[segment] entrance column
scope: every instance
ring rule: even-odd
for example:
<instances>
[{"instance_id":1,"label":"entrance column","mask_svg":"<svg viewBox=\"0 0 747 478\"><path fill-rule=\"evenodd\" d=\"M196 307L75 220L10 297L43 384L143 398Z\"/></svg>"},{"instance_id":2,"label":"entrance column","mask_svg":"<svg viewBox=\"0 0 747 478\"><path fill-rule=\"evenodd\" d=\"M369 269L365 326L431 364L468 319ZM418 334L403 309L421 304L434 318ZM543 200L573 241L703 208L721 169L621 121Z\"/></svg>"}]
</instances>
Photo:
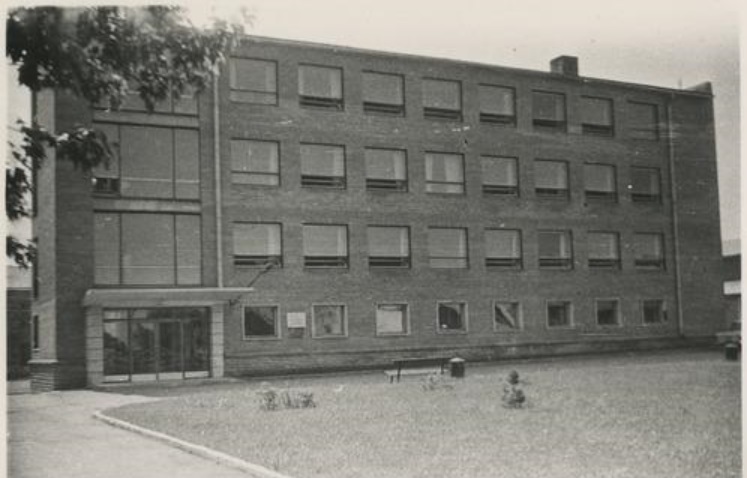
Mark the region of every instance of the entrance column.
<instances>
[{"instance_id":1,"label":"entrance column","mask_svg":"<svg viewBox=\"0 0 747 478\"><path fill-rule=\"evenodd\" d=\"M87 380L88 386L97 386L103 383L104 371L104 354L103 325L102 308L99 306L90 306L85 309L86 321L86 362Z\"/></svg>"},{"instance_id":2,"label":"entrance column","mask_svg":"<svg viewBox=\"0 0 747 478\"><path fill-rule=\"evenodd\" d=\"M216 378L224 376L224 304L211 305L210 347L210 357L211 375Z\"/></svg>"}]
</instances>

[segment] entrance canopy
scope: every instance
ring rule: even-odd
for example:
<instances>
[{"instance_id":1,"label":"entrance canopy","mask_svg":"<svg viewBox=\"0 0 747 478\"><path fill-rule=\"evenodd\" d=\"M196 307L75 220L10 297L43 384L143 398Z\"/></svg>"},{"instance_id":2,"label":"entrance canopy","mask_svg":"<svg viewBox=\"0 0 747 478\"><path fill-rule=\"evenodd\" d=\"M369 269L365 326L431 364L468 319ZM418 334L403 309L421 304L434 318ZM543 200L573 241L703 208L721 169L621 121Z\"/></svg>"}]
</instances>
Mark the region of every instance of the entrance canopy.
<instances>
[{"instance_id":1,"label":"entrance canopy","mask_svg":"<svg viewBox=\"0 0 747 478\"><path fill-rule=\"evenodd\" d=\"M190 305L208 305L240 300L242 296L251 293L255 289L243 287L225 288L209 287L205 288L175 288L153 289L89 289L83 297L83 307L99 306L114 307L137 307L146 304L151 307Z\"/></svg>"}]
</instances>

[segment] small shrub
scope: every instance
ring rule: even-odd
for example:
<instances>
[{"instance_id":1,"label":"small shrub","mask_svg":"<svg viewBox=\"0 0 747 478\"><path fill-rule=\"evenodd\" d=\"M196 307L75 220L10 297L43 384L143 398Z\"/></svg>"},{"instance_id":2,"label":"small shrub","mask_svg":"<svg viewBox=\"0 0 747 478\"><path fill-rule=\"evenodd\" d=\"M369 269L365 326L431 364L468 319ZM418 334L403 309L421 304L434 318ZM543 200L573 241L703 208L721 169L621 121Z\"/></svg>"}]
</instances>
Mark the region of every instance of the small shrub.
<instances>
[{"instance_id":1,"label":"small shrub","mask_svg":"<svg viewBox=\"0 0 747 478\"><path fill-rule=\"evenodd\" d=\"M510 372L506 380L506 383L503 388L503 394L502 399L504 407L513 409L522 408L526 400L526 396L520 386L520 380L518 372L514 371Z\"/></svg>"},{"instance_id":2,"label":"small shrub","mask_svg":"<svg viewBox=\"0 0 747 478\"><path fill-rule=\"evenodd\" d=\"M288 390L280 392L271 388L257 392L260 398L260 408L267 411L271 411L281 409L315 408L316 406L312 392Z\"/></svg>"},{"instance_id":3,"label":"small shrub","mask_svg":"<svg viewBox=\"0 0 747 478\"><path fill-rule=\"evenodd\" d=\"M444 374L434 372L429 374L423 379L422 386L423 390L428 391L434 391L440 389L453 389L453 384L449 382Z\"/></svg>"},{"instance_id":4,"label":"small shrub","mask_svg":"<svg viewBox=\"0 0 747 478\"><path fill-rule=\"evenodd\" d=\"M268 389L264 390L261 390L257 392L260 398L260 408L267 411L271 411L276 410L279 406L279 397L277 392L273 389Z\"/></svg>"}]
</instances>

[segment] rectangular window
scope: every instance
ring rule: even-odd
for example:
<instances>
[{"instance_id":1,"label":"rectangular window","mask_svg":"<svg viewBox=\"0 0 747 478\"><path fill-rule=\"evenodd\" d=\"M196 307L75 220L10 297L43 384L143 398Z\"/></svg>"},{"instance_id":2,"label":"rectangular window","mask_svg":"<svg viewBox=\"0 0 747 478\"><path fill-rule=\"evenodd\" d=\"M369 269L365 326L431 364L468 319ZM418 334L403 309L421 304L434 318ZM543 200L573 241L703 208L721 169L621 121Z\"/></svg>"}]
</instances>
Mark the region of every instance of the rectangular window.
<instances>
[{"instance_id":1,"label":"rectangular window","mask_svg":"<svg viewBox=\"0 0 747 478\"><path fill-rule=\"evenodd\" d=\"M405 110L404 101L404 80L401 75L370 72L363 72L363 108L365 113L396 115L400 116L404 114Z\"/></svg>"},{"instance_id":2,"label":"rectangular window","mask_svg":"<svg viewBox=\"0 0 747 478\"><path fill-rule=\"evenodd\" d=\"M118 143L112 148L113 158L108 165L101 165L93 169L94 193L100 195L120 195L124 197L175 199L200 199L199 158L199 135L198 130L146 126L117 125L98 123L94 126L105 133L108 138L114 138Z\"/></svg>"},{"instance_id":3,"label":"rectangular window","mask_svg":"<svg viewBox=\"0 0 747 478\"><path fill-rule=\"evenodd\" d=\"M483 183L482 188L483 193L491 195L518 196L519 191L518 182L518 158L508 157L481 156L482 179Z\"/></svg>"},{"instance_id":4,"label":"rectangular window","mask_svg":"<svg viewBox=\"0 0 747 478\"><path fill-rule=\"evenodd\" d=\"M517 302L495 301L493 304L493 318L494 330L498 331L517 330L521 328L520 313L520 304Z\"/></svg>"},{"instance_id":5,"label":"rectangular window","mask_svg":"<svg viewBox=\"0 0 747 478\"><path fill-rule=\"evenodd\" d=\"M429 262L431 268L468 268L467 240L467 230L462 228L436 228L432 227L428 229L428 240Z\"/></svg>"},{"instance_id":6,"label":"rectangular window","mask_svg":"<svg viewBox=\"0 0 747 478\"><path fill-rule=\"evenodd\" d=\"M617 202L617 193L615 167L613 165L597 164L584 164L584 173L585 195L587 201L602 202Z\"/></svg>"},{"instance_id":7,"label":"rectangular window","mask_svg":"<svg viewBox=\"0 0 747 478\"><path fill-rule=\"evenodd\" d=\"M521 233L519 230L501 229L485 229L486 258L486 267L491 268L497 268L520 269L522 265Z\"/></svg>"},{"instance_id":8,"label":"rectangular window","mask_svg":"<svg viewBox=\"0 0 747 478\"><path fill-rule=\"evenodd\" d=\"M466 303L462 302L438 302L438 330L441 332L448 332L452 331L461 332L466 332L467 328L467 316Z\"/></svg>"},{"instance_id":9,"label":"rectangular window","mask_svg":"<svg viewBox=\"0 0 747 478\"><path fill-rule=\"evenodd\" d=\"M426 192L436 193L459 194L464 194L465 190L464 173L464 160L462 154L432 153L425 153L426 179Z\"/></svg>"},{"instance_id":10,"label":"rectangular window","mask_svg":"<svg viewBox=\"0 0 747 478\"><path fill-rule=\"evenodd\" d=\"M305 267L336 268L348 268L347 226L341 225L303 225L303 240L304 262Z\"/></svg>"},{"instance_id":11,"label":"rectangular window","mask_svg":"<svg viewBox=\"0 0 747 478\"><path fill-rule=\"evenodd\" d=\"M568 269L572 269L572 257L571 234L569 231L538 231L539 266L543 268Z\"/></svg>"},{"instance_id":12,"label":"rectangular window","mask_svg":"<svg viewBox=\"0 0 747 478\"><path fill-rule=\"evenodd\" d=\"M343 110L342 69L333 67L327 67L307 65L301 65L299 68L299 94L301 106L339 110Z\"/></svg>"},{"instance_id":13,"label":"rectangular window","mask_svg":"<svg viewBox=\"0 0 747 478\"><path fill-rule=\"evenodd\" d=\"M581 97L580 100L582 129L582 133L586 135L601 136L612 136L614 132L613 125L613 104L611 99L588 97Z\"/></svg>"},{"instance_id":14,"label":"rectangular window","mask_svg":"<svg viewBox=\"0 0 747 478\"><path fill-rule=\"evenodd\" d=\"M656 233L636 233L634 237L635 267L642 269L665 269L664 243L663 235Z\"/></svg>"},{"instance_id":15,"label":"rectangular window","mask_svg":"<svg viewBox=\"0 0 747 478\"><path fill-rule=\"evenodd\" d=\"M279 167L279 143L272 141L246 140L231 140L232 183L270 186L278 186L280 182Z\"/></svg>"},{"instance_id":16,"label":"rectangular window","mask_svg":"<svg viewBox=\"0 0 747 478\"><path fill-rule=\"evenodd\" d=\"M94 280L97 285L199 285L201 281L201 238L200 217L196 215L143 213L95 213L94 218L94 257L95 261Z\"/></svg>"},{"instance_id":17,"label":"rectangular window","mask_svg":"<svg viewBox=\"0 0 747 478\"><path fill-rule=\"evenodd\" d=\"M314 305L312 308L313 322L313 329L314 337L318 338L331 337L345 337L347 334L346 313L344 305Z\"/></svg>"},{"instance_id":18,"label":"rectangular window","mask_svg":"<svg viewBox=\"0 0 747 478\"><path fill-rule=\"evenodd\" d=\"M197 99L193 88L187 86L179 98L171 98L169 94L164 100L156 102L153 106L152 113L184 115L196 115L198 111ZM140 85L136 82L128 82L128 91L123 98L119 107L119 111L127 111L148 112L148 109L139 92ZM103 99L96 107L111 110L112 103L107 99Z\"/></svg>"},{"instance_id":19,"label":"rectangular window","mask_svg":"<svg viewBox=\"0 0 747 478\"><path fill-rule=\"evenodd\" d=\"M548 327L572 327L572 310L571 303L567 301L547 301L547 323Z\"/></svg>"},{"instance_id":20,"label":"rectangular window","mask_svg":"<svg viewBox=\"0 0 747 478\"><path fill-rule=\"evenodd\" d=\"M399 191L407 191L408 187L406 151L393 149L369 148L365 148L366 188L370 190Z\"/></svg>"},{"instance_id":21,"label":"rectangular window","mask_svg":"<svg viewBox=\"0 0 747 478\"><path fill-rule=\"evenodd\" d=\"M534 162L535 168L535 192L537 197L546 198L563 198L567 199L569 196L568 163L564 161L548 160L537 160Z\"/></svg>"},{"instance_id":22,"label":"rectangular window","mask_svg":"<svg viewBox=\"0 0 747 478\"><path fill-rule=\"evenodd\" d=\"M616 269L620 268L619 237L617 233L609 232L589 232L587 237L588 241L588 264L590 268Z\"/></svg>"},{"instance_id":23,"label":"rectangular window","mask_svg":"<svg viewBox=\"0 0 747 478\"><path fill-rule=\"evenodd\" d=\"M630 188L632 201L642 203L661 203L661 181L660 172L658 168L638 167L631 167L631 183Z\"/></svg>"},{"instance_id":24,"label":"rectangular window","mask_svg":"<svg viewBox=\"0 0 747 478\"><path fill-rule=\"evenodd\" d=\"M408 306L405 304L377 304L376 309L376 334L380 336L393 335L405 335L409 333L408 326Z\"/></svg>"},{"instance_id":25,"label":"rectangular window","mask_svg":"<svg viewBox=\"0 0 747 478\"><path fill-rule=\"evenodd\" d=\"M596 320L598 325L603 326L616 326L620 325L619 316L619 301L615 300L606 300L598 299L596 302Z\"/></svg>"},{"instance_id":26,"label":"rectangular window","mask_svg":"<svg viewBox=\"0 0 747 478\"><path fill-rule=\"evenodd\" d=\"M665 301L657 299L653 299L649 300L643 300L642 302L643 324L658 324L667 322L668 319L666 305Z\"/></svg>"},{"instance_id":27,"label":"rectangular window","mask_svg":"<svg viewBox=\"0 0 747 478\"><path fill-rule=\"evenodd\" d=\"M230 89L231 87L230 97L232 101L258 104L273 105L278 104L277 85L277 63L273 61L241 58L232 58L229 63Z\"/></svg>"},{"instance_id":28,"label":"rectangular window","mask_svg":"<svg viewBox=\"0 0 747 478\"><path fill-rule=\"evenodd\" d=\"M515 104L515 92L514 88L481 84L478 91L479 97L480 117L480 122L485 123L511 125L515 125L516 121Z\"/></svg>"},{"instance_id":29,"label":"rectangular window","mask_svg":"<svg viewBox=\"0 0 747 478\"><path fill-rule=\"evenodd\" d=\"M311 144L301 144L301 186L331 188L342 189L346 187L345 159L345 152L344 147L333 145Z\"/></svg>"},{"instance_id":30,"label":"rectangular window","mask_svg":"<svg viewBox=\"0 0 747 478\"><path fill-rule=\"evenodd\" d=\"M243 330L245 339L258 338L275 338L279 336L278 311L278 307L274 306L244 306L244 325Z\"/></svg>"},{"instance_id":31,"label":"rectangular window","mask_svg":"<svg viewBox=\"0 0 747 478\"><path fill-rule=\"evenodd\" d=\"M423 90L423 95L424 117L429 119L461 121L462 117L461 94L461 83L457 81L430 79L424 79L422 84Z\"/></svg>"},{"instance_id":32,"label":"rectangular window","mask_svg":"<svg viewBox=\"0 0 747 478\"><path fill-rule=\"evenodd\" d=\"M659 140L659 118L657 105L653 104L634 102L628 102L628 128L631 137L636 139Z\"/></svg>"},{"instance_id":33,"label":"rectangular window","mask_svg":"<svg viewBox=\"0 0 747 478\"><path fill-rule=\"evenodd\" d=\"M264 266L271 264L282 267L282 240L281 225L276 223L234 223L233 232L233 246L234 264L240 266Z\"/></svg>"},{"instance_id":34,"label":"rectangular window","mask_svg":"<svg viewBox=\"0 0 747 478\"><path fill-rule=\"evenodd\" d=\"M40 340L39 319L39 315L33 315L31 319L30 329L31 335L31 349L35 351L40 348Z\"/></svg>"},{"instance_id":35,"label":"rectangular window","mask_svg":"<svg viewBox=\"0 0 747 478\"><path fill-rule=\"evenodd\" d=\"M368 260L370 268L405 268L410 266L409 228L405 227L391 227L369 226L367 229L369 258Z\"/></svg>"},{"instance_id":36,"label":"rectangular window","mask_svg":"<svg viewBox=\"0 0 747 478\"><path fill-rule=\"evenodd\" d=\"M557 132L564 132L566 129L566 110L565 95L560 93L534 91L532 95L533 106L533 124L535 129Z\"/></svg>"}]
</instances>

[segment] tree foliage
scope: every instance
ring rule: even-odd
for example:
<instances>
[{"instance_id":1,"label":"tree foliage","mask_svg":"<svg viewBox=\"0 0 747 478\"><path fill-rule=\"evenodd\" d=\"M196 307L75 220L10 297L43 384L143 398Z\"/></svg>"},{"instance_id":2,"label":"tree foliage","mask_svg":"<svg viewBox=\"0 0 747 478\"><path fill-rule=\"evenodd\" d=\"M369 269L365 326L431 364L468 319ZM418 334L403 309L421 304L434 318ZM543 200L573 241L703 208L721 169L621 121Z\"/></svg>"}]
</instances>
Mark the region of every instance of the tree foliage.
<instances>
[{"instance_id":1,"label":"tree foliage","mask_svg":"<svg viewBox=\"0 0 747 478\"><path fill-rule=\"evenodd\" d=\"M7 39L6 56L17 70L19 83L36 93L44 89L64 89L93 105L104 105L116 111L128 95L136 92L151 113L157 103L172 98L177 99L186 93L198 93L209 87L212 78L230 50L236 46L242 34L246 16L240 21L213 19L210 28L199 28L189 21L184 9L172 6L112 7L62 8L56 7L19 8L10 11L6 23ZM32 215L26 200L33 185L31 178L46 157L46 148L55 148L57 160L72 161L84 171L110 159L111 154L105 134L86 125L76 125L71 131L46 131L33 118L30 124L18 123L22 144L11 144L12 159L6 166L6 215L11 221ZM9 236L6 241L6 256L25 267L33 256L33 245Z\"/></svg>"}]
</instances>

